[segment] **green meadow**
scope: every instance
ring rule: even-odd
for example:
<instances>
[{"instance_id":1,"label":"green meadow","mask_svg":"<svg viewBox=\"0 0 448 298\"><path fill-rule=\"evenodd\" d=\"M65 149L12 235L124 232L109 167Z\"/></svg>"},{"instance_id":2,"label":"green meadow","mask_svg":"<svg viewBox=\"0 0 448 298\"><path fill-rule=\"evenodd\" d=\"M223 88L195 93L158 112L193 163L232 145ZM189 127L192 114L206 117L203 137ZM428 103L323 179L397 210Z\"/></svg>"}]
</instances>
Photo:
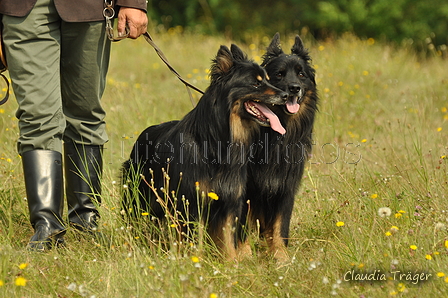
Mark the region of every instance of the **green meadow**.
<instances>
[{"instance_id":1,"label":"green meadow","mask_svg":"<svg viewBox=\"0 0 448 298\"><path fill-rule=\"evenodd\" d=\"M143 38L114 43L104 102L109 138L104 154L103 196L101 229L110 243L98 243L68 227L65 247L45 253L28 252L25 247L33 232L29 223L21 161L16 150L18 130L14 95L0 110L0 297L332 297L448 297L448 62L439 52L428 50L424 58L408 47L391 45L373 39L363 40L348 35L336 40L317 41L304 34L303 39L313 59L320 98L319 111L315 125L313 154L307 165L294 207L288 251L291 260L280 264L265 253L266 247L255 230L249 237L253 255L237 263L222 260L204 238L180 243L172 235L173 224L152 229L161 233L147 234L154 221L144 213L135 225L128 225L122 218L120 166L127 158L137 135L148 126L183 117L200 97L193 91L193 100L189 97L186 87L171 73ZM203 90L209 85L208 68L220 45L230 46L232 40L182 32L180 27L153 34L154 39L178 72L187 80ZM258 35L246 44L237 44L258 63L272 36ZM288 52L295 36L281 36L283 49Z\"/></svg>"}]
</instances>

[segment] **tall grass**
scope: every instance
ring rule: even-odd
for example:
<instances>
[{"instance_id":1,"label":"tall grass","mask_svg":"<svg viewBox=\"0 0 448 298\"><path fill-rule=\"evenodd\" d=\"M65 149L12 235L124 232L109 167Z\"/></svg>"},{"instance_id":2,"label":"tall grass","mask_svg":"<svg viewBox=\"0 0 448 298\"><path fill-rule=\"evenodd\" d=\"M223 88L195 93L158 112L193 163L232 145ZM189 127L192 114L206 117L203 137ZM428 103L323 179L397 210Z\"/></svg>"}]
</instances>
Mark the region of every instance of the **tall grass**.
<instances>
[{"instance_id":1,"label":"tall grass","mask_svg":"<svg viewBox=\"0 0 448 298\"><path fill-rule=\"evenodd\" d=\"M250 238L253 256L238 263L229 263L217 258L213 246L204 246L205 241L191 241L186 244L166 236L171 226L158 226L150 216L142 215L138 225L128 226L121 214L119 168L130 152L136 136L149 125L180 118L193 107L184 86L167 70L145 40L125 41L114 44L104 105L108 113L108 131L110 140L105 149L105 160L101 230L111 239L111 246L102 245L70 228L66 235L67 248L43 253L32 253L24 249L32 233L27 213L20 158L14 148L18 133L14 99L0 109L0 296L5 297L330 297L386 297L391 296L445 297L448 292L448 197L448 99L448 62L435 55L432 59L421 60L410 50L347 36L339 40L318 42L305 38L315 65L321 102L315 130L313 155L307 166L302 185L297 195L288 250L292 260L285 264L278 264L264 253L264 243L258 240L255 232ZM154 38L176 69L191 82L204 90L208 85L207 72L211 61L221 44L230 45L230 41L221 38L184 34L175 29L155 34ZM239 45L258 62L271 37L254 37L253 44ZM367 282L349 281L361 273L374 273ZM283 37L283 49L290 49L294 36Z\"/></svg>"}]
</instances>

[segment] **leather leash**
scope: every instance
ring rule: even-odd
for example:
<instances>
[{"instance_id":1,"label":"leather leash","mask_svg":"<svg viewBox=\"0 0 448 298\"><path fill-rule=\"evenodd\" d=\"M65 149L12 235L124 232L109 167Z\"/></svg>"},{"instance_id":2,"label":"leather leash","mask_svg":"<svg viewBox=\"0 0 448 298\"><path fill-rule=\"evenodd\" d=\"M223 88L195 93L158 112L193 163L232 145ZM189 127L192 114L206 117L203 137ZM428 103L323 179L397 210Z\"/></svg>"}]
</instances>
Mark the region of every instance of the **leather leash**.
<instances>
[{"instance_id":1,"label":"leather leash","mask_svg":"<svg viewBox=\"0 0 448 298\"><path fill-rule=\"evenodd\" d=\"M9 97L9 82L5 75L2 73L0 73L0 75L4 80L7 86L6 94L5 94L4 98L0 101L0 105L2 105L8 101Z\"/></svg>"},{"instance_id":2,"label":"leather leash","mask_svg":"<svg viewBox=\"0 0 448 298\"><path fill-rule=\"evenodd\" d=\"M171 65L164 54L163 53L160 49L154 42L152 38L148 32L147 32L143 34L143 36L148 43L152 46L158 55L161 59L167 66L178 78L178 79L188 87L204 95L204 91L203 91L197 87L188 82L184 79L181 76Z\"/></svg>"},{"instance_id":3,"label":"leather leash","mask_svg":"<svg viewBox=\"0 0 448 298\"><path fill-rule=\"evenodd\" d=\"M180 81L186 86L192 105L195 106L195 102L192 95L190 88L204 95L204 92L184 79L182 77L174 68L170 63L162 51L155 43L153 39L149 33L145 32L143 36L148 44L152 46L160 58L170 70L171 72L175 74ZM105 17L106 25L106 32L108 37L112 42L116 42L121 40L127 38L129 34L129 29L126 25L126 31L124 35L118 37L114 37L114 33L112 21L115 15L115 13L112 0L105 0L105 7L103 11L103 16Z\"/></svg>"},{"instance_id":4,"label":"leather leash","mask_svg":"<svg viewBox=\"0 0 448 298\"><path fill-rule=\"evenodd\" d=\"M2 77L6 84L6 93L2 100L0 100L0 105L4 104L8 101L9 97L10 84L8 78L3 74L7 69L7 64L5 54L5 52L2 33L2 24L1 15L0 18L0 76Z\"/></svg>"},{"instance_id":5,"label":"leather leash","mask_svg":"<svg viewBox=\"0 0 448 298\"><path fill-rule=\"evenodd\" d=\"M148 32L144 32L143 36L148 43L153 47L157 54L165 64L170 70L171 72L175 74L180 81L185 85L191 101L193 108L196 104L193 98L190 88L204 95L204 91L193 85L184 79L182 77L172 66L164 54L160 49L154 42L152 38Z\"/></svg>"}]
</instances>

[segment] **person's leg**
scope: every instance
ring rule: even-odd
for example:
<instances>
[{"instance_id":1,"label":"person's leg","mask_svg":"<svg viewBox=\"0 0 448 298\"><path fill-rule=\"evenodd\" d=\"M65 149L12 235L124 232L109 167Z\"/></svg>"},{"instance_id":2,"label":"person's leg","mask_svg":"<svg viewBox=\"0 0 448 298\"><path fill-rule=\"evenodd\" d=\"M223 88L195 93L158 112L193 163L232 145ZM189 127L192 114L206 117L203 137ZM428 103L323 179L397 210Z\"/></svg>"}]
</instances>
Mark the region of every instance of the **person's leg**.
<instances>
[{"instance_id":1,"label":"person's leg","mask_svg":"<svg viewBox=\"0 0 448 298\"><path fill-rule=\"evenodd\" d=\"M28 245L29 249L41 251L51 248L55 244L62 242L62 236L65 230L62 220L63 198L62 165L62 135L65 129L65 121L62 109L60 91L60 20L52 1L38 1L30 14L22 18L3 16L3 36L10 75L14 91L18 104L18 109L16 115L19 120L19 128L18 151L22 158L26 190L31 223L34 229L34 233Z\"/></svg>"},{"instance_id":2,"label":"person's leg","mask_svg":"<svg viewBox=\"0 0 448 298\"><path fill-rule=\"evenodd\" d=\"M49 150L31 150L22 154L22 159L30 220L34 230L34 234L31 238L27 247L31 250L38 251L44 251L51 248L55 245L59 245L63 243L63 237L65 230L62 219L63 203L63 187L62 155L60 152Z\"/></svg>"},{"instance_id":3,"label":"person's leg","mask_svg":"<svg viewBox=\"0 0 448 298\"><path fill-rule=\"evenodd\" d=\"M61 46L61 86L63 110L67 124L64 134L64 140L74 141L76 144L93 145L102 145L108 141L108 139L105 128L105 112L101 105L101 100L106 84L106 75L108 70L110 51L110 41L106 38L104 22L76 23L71 23L63 22L61 28L62 35Z\"/></svg>"},{"instance_id":4,"label":"person's leg","mask_svg":"<svg viewBox=\"0 0 448 298\"><path fill-rule=\"evenodd\" d=\"M65 169L66 173L65 180L69 222L79 230L88 231L96 230L99 218L97 207L101 202L102 153L103 145L107 140L104 121L105 113L100 102L104 91L109 60L110 48L110 43L105 34L104 22L95 22L91 23L62 23L62 49L61 72L63 107L67 122L67 126L64 136Z\"/></svg>"},{"instance_id":5,"label":"person's leg","mask_svg":"<svg viewBox=\"0 0 448 298\"><path fill-rule=\"evenodd\" d=\"M47 1L38 1L30 14L22 18L3 15L3 37L8 65L8 71L12 82L13 90L19 106L16 115L19 120L19 127L20 133L18 141L18 154L37 149L50 150L62 152L62 138L66 124L62 108L60 82L60 20L54 5L49 4L53 1Z\"/></svg>"},{"instance_id":6,"label":"person's leg","mask_svg":"<svg viewBox=\"0 0 448 298\"><path fill-rule=\"evenodd\" d=\"M71 225L81 231L85 231L89 232L97 230L100 215L97 208L101 202L101 181L103 165L102 158L102 151L103 147L99 145L89 145L77 144L67 140L64 144L65 188L68 206L68 218Z\"/></svg>"}]
</instances>

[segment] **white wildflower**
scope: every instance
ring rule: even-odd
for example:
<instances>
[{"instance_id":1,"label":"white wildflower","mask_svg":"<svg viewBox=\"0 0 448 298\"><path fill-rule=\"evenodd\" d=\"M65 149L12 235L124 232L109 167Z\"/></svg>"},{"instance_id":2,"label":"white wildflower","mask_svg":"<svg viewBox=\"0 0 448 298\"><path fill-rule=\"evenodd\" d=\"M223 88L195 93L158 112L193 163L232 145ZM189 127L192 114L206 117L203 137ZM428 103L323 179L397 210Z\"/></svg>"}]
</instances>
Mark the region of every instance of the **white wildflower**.
<instances>
[{"instance_id":1,"label":"white wildflower","mask_svg":"<svg viewBox=\"0 0 448 298\"><path fill-rule=\"evenodd\" d=\"M378 215L381 217L388 217L390 216L392 212L390 208L388 207L382 207L378 209Z\"/></svg>"}]
</instances>

